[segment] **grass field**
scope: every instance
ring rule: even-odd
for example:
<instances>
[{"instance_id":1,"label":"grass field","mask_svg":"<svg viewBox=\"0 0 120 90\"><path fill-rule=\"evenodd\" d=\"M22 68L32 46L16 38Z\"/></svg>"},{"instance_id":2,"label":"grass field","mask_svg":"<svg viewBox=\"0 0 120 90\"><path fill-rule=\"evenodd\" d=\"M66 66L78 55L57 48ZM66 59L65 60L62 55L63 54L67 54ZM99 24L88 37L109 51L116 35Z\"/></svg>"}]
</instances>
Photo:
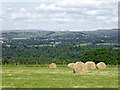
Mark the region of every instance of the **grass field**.
<instances>
[{"instance_id":1,"label":"grass field","mask_svg":"<svg viewBox=\"0 0 120 90\"><path fill-rule=\"evenodd\" d=\"M84 43L80 44L80 46L85 46L93 44L91 43ZM77 44L76 46L78 46Z\"/></svg>"},{"instance_id":2,"label":"grass field","mask_svg":"<svg viewBox=\"0 0 120 90\"><path fill-rule=\"evenodd\" d=\"M2 84L3 88L118 88L118 67L116 66L107 66L107 68L106 69L102 69L88 70L90 71L86 74L74 74L72 70L72 69L67 68L67 66L58 66L58 67L54 69L52 68L48 68L48 66L37 66L39 67L33 66L27 66L22 65L18 66L3 66L2 69Z\"/></svg>"},{"instance_id":3,"label":"grass field","mask_svg":"<svg viewBox=\"0 0 120 90\"><path fill-rule=\"evenodd\" d=\"M95 45L118 45L118 43L98 43Z\"/></svg>"}]
</instances>

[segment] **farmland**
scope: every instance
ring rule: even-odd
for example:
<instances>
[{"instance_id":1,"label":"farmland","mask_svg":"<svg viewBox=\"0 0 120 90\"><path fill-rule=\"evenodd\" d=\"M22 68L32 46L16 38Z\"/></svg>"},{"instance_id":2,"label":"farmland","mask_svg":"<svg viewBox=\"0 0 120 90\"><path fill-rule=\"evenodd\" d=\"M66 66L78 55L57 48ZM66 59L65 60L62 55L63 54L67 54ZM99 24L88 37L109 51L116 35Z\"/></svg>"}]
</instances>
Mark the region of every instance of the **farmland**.
<instances>
[{"instance_id":1,"label":"farmland","mask_svg":"<svg viewBox=\"0 0 120 90\"><path fill-rule=\"evenodd\" d=\"M2 84L3 88L118 88L118 64L120 64L120 61L118 57L119 49L118 51L119 46L118 41L117 30L111 30L101 30L81 32L63 31L33 31L35 32L27 31L26 32L20 31L12 31L2 32L2 57ZM78 62L80 61L85 62L89 61L93 61L97 64L99 62L103 62L107 65L107 69L101 69L89 70L88 73L84 74L74 74L72 69L68 68L67 69L67 64L72 63ZM48 67L50 63L55 63L57 64L57 68L50 68Z\"/></svg>"},{"instance_id":2,"label":"farmland","mask_svg":"<svg viewBox=\"0 0 120 90\"><path fill-rule=\"evenodd\" d=\"M5 65L1 68L3 69L2 74L2 84L3 88L118 88L118 67L114 65L108 65L106 69L101 69L89 70L87 74L74 74L72 69L68 68L67 69L67 65L58 65L57 68L49 68L48 65L40 65L36 66L30 65L21 65L17 66L9 65Z\"/></svg>"},{"instance_id":3,"label":"farmland","mask_svg":"<svg viewBox=\"0 0 120 90\"><path fill-rule=\"evenodd\" d=\"M119 44L117 43L118 37L117 29L112 29L110 30L104 30L88 31L82 32L84 31L79 32L67 31L42 31L42 30L31 32L33 31L12 31L2 32L2 58L3 56L2 63L5 64L25 64L23 65L31 64L35 65L36 64L49 64L53 62L57 64L67 64L71 62L81 61L85 62L90 60L96 62L94 63L98 63L100 61L107 63L105 64L116 65L119 63L117 53L118 55L118 50Z\"/></svg>"}]
</instances>

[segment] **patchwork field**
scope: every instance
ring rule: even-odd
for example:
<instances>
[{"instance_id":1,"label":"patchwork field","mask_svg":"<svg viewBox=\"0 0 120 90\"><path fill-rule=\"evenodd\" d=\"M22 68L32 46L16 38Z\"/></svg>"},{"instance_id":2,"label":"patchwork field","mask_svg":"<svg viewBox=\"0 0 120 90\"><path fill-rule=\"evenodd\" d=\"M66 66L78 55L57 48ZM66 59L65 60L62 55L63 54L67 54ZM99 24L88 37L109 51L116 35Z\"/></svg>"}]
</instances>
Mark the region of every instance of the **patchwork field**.
<instances>
[{"instance_id":1,"label":"patchwork field","mask_svg":"<svg viewBox=\"0 0 120 90\"><path fill-rule=\"evenodd\" d=\"M88 70L90 71L86 74L74 74L72 69L68 68L67 67L66 65L64 66L59 65L58 67L54 69L55 68L50 68L47 66L29 66L22 65L18 66L3 66L2 69L2 84L3 88L118 88L118 67L116 66L107 66L107 68L106 69L102 69Z\"/></svg>"}]
</instances>

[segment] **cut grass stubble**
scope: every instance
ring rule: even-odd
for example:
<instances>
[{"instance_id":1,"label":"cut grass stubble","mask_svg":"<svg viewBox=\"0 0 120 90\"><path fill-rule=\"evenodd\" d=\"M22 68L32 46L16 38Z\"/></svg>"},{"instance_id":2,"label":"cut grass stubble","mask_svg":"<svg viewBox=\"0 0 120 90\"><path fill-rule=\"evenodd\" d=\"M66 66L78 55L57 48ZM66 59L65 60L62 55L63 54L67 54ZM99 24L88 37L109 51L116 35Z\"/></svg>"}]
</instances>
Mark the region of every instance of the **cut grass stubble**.
<instances>
[{"instance_id":1,"label":"cut grass stubble","mask_svg":"<svg viewBox=\"0 0 120 90\"><path fill-rule=\"evenodd\" d=\"M3 66L2 79L2 84L3 88L117 88L118 86L118 67L116 66L107 66L107 68L106 69L102 69L88 70L88 73L86 74L74 74L72 68L68 68L63 66L57 66L57 68L41 67L42 66L34 67L29 67L22 65L20 66Z\"/></svg>"}]
</instances>

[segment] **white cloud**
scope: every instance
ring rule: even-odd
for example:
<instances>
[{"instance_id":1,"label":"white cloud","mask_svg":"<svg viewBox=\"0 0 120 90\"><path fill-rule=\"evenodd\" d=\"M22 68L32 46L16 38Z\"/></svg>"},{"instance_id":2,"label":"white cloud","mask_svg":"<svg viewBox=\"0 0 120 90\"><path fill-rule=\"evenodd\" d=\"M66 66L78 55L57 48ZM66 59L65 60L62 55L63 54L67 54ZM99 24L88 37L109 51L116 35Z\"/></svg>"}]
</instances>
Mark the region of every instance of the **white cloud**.
<instances>
[{"instance_id":1,"label":"white cloud","mask_svg":"<svg viewBox=\"0 0 120 90\"><path fill-rule=\"evenodd\" d=\"M11 19L24 18L26 17L26 15L21 13L12 13L11 15Z\"/></svg>"},{"instance_id":2,"label":"white cloud","mask_svg":"<svg viewBox=\"0 0 120 90\"><path fill-rule=\"evenodd\" d=\"M8 12L14 11L14 7L12 5L8 5L6 10L8 11L6 12L10 11Z\"/></svg>"},{"instance_id":3,"label":"white cloud","mask_svg":"<svg viewBox=\"0 0 120 90\"><path fill-rule=\"evenodd\" d=\"M22 18L20 19L25 18L29 18L31 16L30 13L12 13L11 15L11 19L19 19Z\"/></svg>"},{"instance_id":4,"label":"white cloud","mask_svg":"<svg viewBox=\"0 0 120 90\"><path fill-rule=\"evenodd\" d=\"M35 10L61 10L62 8L61 7L57 7L57 6L53 4L49 5L41 4L41 5L35 8Z\"/></svg>"},{"instance_id":5,"label":"white cloud","mask_svg":"<svg viewBox=\"0 0 120 90\"><path fill-rule=\"evenodd\" d=\"M65 6L70 6L77 7L75 6L80 7L89 7L87 6L97 7L103 4L105 4L103 5L107 4L107 2L102 0L65 0L61 1L58 1L58 5L63 6L67 7Z\"/></svg>"},{"instance_id":6,"label":"white cloud","mask_svg":"<svg viewBox=\"0 0 120 90\"><path fill-rule=\"evenodd\" d=\"M31 22L33 21L31 19L28 19L24 21Z\"/></svg>"},{"instance_id":7,"label":"white cloud","mask_svg":"<svg viewBox=\"0 0 120 90\"><path fill-rule=\"evenodd\" d=\"M14 9L12 7L8 7L7 10L8 11L12 11Z\"/></svg>"},{"instance_id":8,"label":"white cloud","mask_svg":"<svg viewBox=\"0 0 120 90\"><path fill-rule=\"evenodd\" d=\"M21 12L26 12L26 9L25 8L21 8L20 11Z\"/></svg>"},{"instance_id":9,"label":"white cloud","mask_svg":"<svg viewBox=\"0 0 120 90\"><path fill-rule=\"evenodd\" d=\"M2 20L4 19L0 18L0 22L4 21Z\"/></svg>"},{"instance_id":10,"label":"white cloud","mask_svg":"<svg viewBox=\"0 0 120 90\"><path fill-rule=\"evenodd\" d=\"M56 13L55 16L58 17L66 16L66 12L62 12L64 13Z\"/></svg>"},{"instance_id":11,"label":"white cloud","mask_svg":"<svg viewBox=\"0 0 120 90\"><path fill-rule=\"evenodd\" d=\"M3 14L3 12L0 8L0 16L4 15Z\"/></svg>"},{"instance_id":12,"label":"white cloud","mask_svg":"<svg viewBox=\"0 0 120 90\"><path fill-rule=\"evenodd\" d=\"M14 24L15 25L17 25L16 21Z\"/></svg>"},{"instance_id":13,"label":"white cloud","mask_svg":"<svg viewBox=\"0 0 120 90\"><path fill-rule=\"evenodd\" d=\"M105 23L110 24L112 22L110 20L106 20Z\"/></svg>"},{"instance_id":14,"label":"white cloud","mask_svg":"<svg viewBox=\"0 0 120 90\"><path fill-rule=\"evenodd\" d=\"M59 22L63 22L63 23L72 21L72 19L70 18L54 18L50 20L53 20L51 21Z\"/></svg>"},{"instance_id":15,"label":"white cloud","mask_svg":"<svg viewBox=\"0 0 120 90\"><path fill-rule=\"evenodd\" d=\"M96 10L88 10L84 12L85 14L90 15L96 15L100 12Z\"/></svg>"},{"instance_id":16,"label":"white cloud","mask_svg":"<svg viewBox=\"0 0 120 90\"><path fill-rule=\"evenodd\" d=\"M17 13L12 13L11 15L11 19L36 19L34 18L38 19L42 17L40 14L33 13L25 12L27 13L21 12Z\"/></svg>"},{"instance_id":17,"label":"white cloud","mask_svg":"<svg viewBox=\"0 0 120 90\"><path fill-rule=\"evenodd\" d=\"M21 30L21 28L17 27L16 30Z\"/></svg>"},{"instance_id":18,"label":"white cloud","mask_svg":"<svg viewBox=\"0 0 120 90\"><path fill-rule=\"evenodd\" d=\"M108 18L105 16L97 16L96 18L100 20L104 20Z\"/></svg>"},{"instance_id":19,"label":"white cloud","mask_svg":"<svg viewBox=\"0 0 120 90\"><path fill-rule=\"evenodd\" d=\"M32 8L28 3L26 4L16 6L14 5L15 10L12 12L6 12L5 16L4 16L6 19L6 21L10 20L14 22L21 22L13 25L21 25L23 26L23 28L28 26L31 28L41 28L52 29L56 30L60 28L61 29L67 29L65 28L72 29L85 29L102 28L107 27L111 28L113 25L116 26L117 20L117 1L113 0L106 1L104 0L56 0L58 1L53 0L55 1L53 2L48 3L48 1L33 4ZM32 27L33 24L36 27ZM12 26L9 24L11 26L6 26L8 27ZM27 24L31 24L30 26ZM12 22L11 24L13 24ZM14 26L12 27L14 28ZM27 6L24 6L25 5ZM10 7L9 8L10 10ZM15 26L16 27L18 26Z\"/></svg>"},{"instance_id":20,"label":"white cloud","mask_svg":"<svg viewBox=\"0 0 120 90\"><path fill-rule=\"evenodd\" d=\"M62 12L64 13L56 13L52 14L52 13L48 15L52 18L64 18L69 16L65 13L67 12Z\"/></svg>"},{"instance_id":21,"label":"white cloud","mask_svg":"<svg viewBox=\"0 0 120 90\"><path fill-rule=\"evenodd\" d=\"M118 17L114 17L116 18L112 18L113 23L114 22L118 22Z\"/></svg>"}]
</instances>

